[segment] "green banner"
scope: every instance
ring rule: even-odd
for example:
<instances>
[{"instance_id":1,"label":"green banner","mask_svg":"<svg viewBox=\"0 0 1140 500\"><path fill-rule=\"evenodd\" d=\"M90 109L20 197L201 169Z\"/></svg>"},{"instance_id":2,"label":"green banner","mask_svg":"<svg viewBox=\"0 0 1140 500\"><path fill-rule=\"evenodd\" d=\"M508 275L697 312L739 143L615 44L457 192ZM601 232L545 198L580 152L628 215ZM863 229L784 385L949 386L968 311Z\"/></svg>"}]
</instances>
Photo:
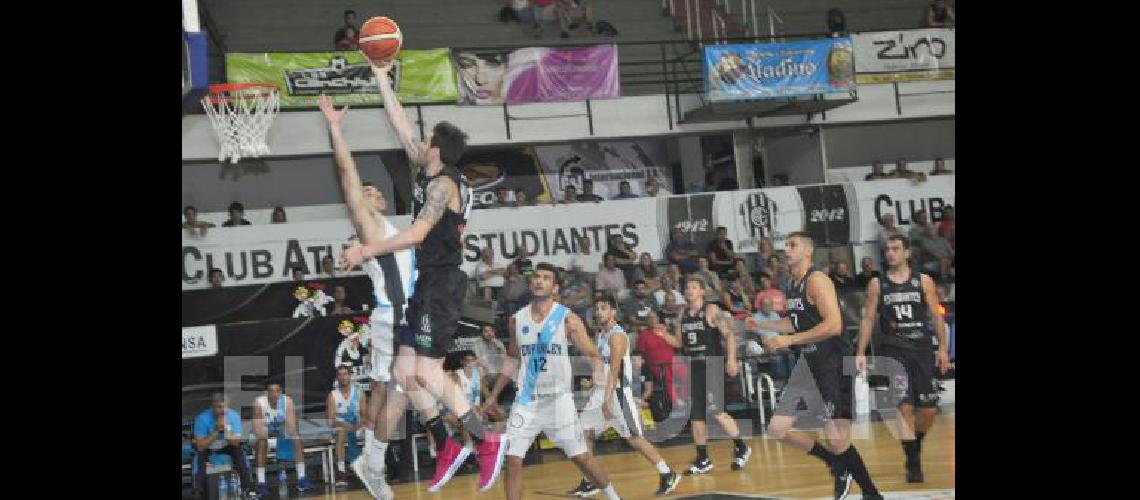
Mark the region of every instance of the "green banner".
<instances>
[{"instance_id":1,"label":"green banner","mask_svg":"<svg viewBox=\"0 0 1140 500\"><path fill-rule=\"evenodd\" d=\"M381 100L375 78L368 63L362 54L356 51L289 53L226 53L227 79L229 83L275 83L280 88L280 107L317 107L317 96L322 92L331 96L335 104L380 104ZM394 86L402 103L456 102L458 98L458 80L447 49L401 50L392 71Z\"/></svg>"}]
</instances>

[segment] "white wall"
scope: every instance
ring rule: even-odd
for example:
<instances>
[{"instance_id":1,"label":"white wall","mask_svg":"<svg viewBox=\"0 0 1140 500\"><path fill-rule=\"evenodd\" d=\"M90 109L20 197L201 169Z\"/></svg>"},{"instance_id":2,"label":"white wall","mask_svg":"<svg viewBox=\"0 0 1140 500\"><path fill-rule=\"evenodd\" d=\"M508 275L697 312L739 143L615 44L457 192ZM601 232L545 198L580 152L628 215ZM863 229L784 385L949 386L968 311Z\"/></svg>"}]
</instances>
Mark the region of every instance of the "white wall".
<instances>
[{"instance_id":1,"label":"white wall","mask_svg":"<svg viewBox=\"0 0 1140 500\"><path fill-rule=\"evenodd\" d=\"M619 99L592 101L594 132L591 136L586 116L511 121L511 137L507 139L502 106L424 106L422 110L426 129L442 120L450 120L468 133L471 146L517 143L553 142L616 137L639 137L659 135L679 135L747 128L742 120L697 124L677 125L675 116L670 130L664 95L624 97ZM954 81L899 84L902 115L897 110L894 86L887 84L861 86L858 90L859 101L811 118L813 123L829 124L946 116L954 115L954 93L920 94L932 91L954 91ZM325 121L317 110L280 113L269 131L269 145L273 155L281 156L331 153ZM351 110L344 122L345 138L355 151L391 150L400 148L381 108ZM205 115L187 115L182 118L182 159L216 159L218 148L212 129ZM585 113L585 103L543 103L509 106L509 112L516 117L535 117ZM761 118L753 122L757 128L780 127L806 123L806 115ZM681 99L684 110L694 109L701 104L698 95L684 95ZM407 107L406 111L414 123L417 118L415 107Z\"/></svg>"}]
</instances>

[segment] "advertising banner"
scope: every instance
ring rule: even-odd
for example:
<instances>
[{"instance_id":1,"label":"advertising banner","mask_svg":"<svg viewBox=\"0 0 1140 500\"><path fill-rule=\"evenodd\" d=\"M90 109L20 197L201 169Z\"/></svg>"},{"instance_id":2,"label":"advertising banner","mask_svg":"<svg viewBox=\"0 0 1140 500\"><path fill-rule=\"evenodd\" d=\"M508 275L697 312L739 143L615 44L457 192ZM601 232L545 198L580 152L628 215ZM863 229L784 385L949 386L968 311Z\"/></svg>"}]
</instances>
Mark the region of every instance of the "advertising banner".
<instances>
[{"instance_id":1,"label":"advertising banner","mask_svg":"<svg viewBox=\"0 0 1140 500\"><path fill-rule=\"evenodd\" d=\"M889 83L899 81L955 79L955 30L939 28L865 33L852 35L855 58L856 80L859 84Z\"/></svg>"},{"instance_id":2,"label":"advertising banner","mask_svg":"<svg viewBox=\"0 0 1140 500\"><path fill-rule=\"evenodd\" d=\"M830 93L851 92L855 87L855 69L850 38L828 38L830 39L763 44L705 45L703 55L703 73L706 93L711 101L720 102Z\"/></svg>"}]
</instances>

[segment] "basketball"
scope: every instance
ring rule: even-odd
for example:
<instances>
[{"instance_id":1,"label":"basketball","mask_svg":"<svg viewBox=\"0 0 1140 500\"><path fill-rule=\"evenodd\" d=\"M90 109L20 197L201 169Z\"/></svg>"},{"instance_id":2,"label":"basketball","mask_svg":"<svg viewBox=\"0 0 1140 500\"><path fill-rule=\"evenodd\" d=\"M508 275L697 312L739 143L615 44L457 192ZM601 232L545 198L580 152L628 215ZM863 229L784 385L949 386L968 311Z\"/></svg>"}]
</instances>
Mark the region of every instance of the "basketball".
<instances>
[{"instance_id":1,"label":"basketball","mask_svg":"<svg viewBox=\"0 0 1140 500\"><path fill-rule=\"evenodd\" d=\"M372 62L378 64L386 62L395 57L402 45L402 34L398 25L390 18L379 16L368 19L361 28L359 38L359 48Z\"/></svg>"}]
</instances>

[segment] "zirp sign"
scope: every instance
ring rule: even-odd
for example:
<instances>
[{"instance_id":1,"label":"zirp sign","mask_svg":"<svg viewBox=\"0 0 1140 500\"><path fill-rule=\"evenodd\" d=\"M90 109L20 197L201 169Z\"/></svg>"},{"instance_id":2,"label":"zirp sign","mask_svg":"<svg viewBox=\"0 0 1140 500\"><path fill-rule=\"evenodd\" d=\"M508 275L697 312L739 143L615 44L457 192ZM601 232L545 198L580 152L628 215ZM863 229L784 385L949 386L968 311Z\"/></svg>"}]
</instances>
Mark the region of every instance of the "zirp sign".
<instances>
[{"instance_id":1,"label":"zirp sign","mask_svg":"<svg viewBox=\"0 0 1140 500\"><path fill-rule=\"evenodd\" d=\"M214 356L218 354L218 342L215 324L203 326L187 327L182 328L182 359L187 359Z\"/></svg>"}]
</instances>

